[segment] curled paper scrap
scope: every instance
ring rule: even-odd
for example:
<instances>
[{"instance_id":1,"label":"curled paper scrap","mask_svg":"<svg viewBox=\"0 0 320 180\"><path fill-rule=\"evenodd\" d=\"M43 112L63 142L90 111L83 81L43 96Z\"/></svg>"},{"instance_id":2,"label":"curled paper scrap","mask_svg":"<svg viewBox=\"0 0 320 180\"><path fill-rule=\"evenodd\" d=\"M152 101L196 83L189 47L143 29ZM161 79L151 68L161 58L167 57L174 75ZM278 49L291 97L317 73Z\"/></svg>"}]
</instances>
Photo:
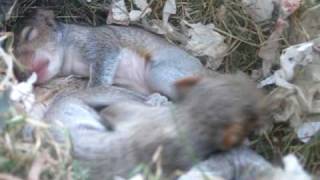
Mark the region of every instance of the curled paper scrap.
<instances>
[{"instance_id":1,"label":"curled paper scrap","mask_svg":"<svg viewBox=\"0 0 320 180\"><path fill-rule=\"evenodd\" d=\"M295 129L299 139L303 142L307 142L319 131L320 115L320 100L319 96L320 92L320 55L319 50L317 50L319 38L309 42L308 42L292 46L284 50L280 60L280 64L281 68L268 78L260 82L259 86L262 87L270 84L274 84L278 87L272 91L269 95L273 100L276 111L272 114L276 122L282 122L289 121L291 126Z\"/></svg>"}]
</instances>

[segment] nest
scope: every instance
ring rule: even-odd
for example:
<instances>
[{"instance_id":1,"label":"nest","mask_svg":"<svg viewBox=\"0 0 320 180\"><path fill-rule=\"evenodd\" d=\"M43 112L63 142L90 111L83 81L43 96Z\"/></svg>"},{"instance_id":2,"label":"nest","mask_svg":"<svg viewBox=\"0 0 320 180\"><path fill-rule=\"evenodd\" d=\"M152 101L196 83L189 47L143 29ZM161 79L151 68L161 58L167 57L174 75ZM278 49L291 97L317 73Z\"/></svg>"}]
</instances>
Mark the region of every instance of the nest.
<instances>
[{"instance_id":1,"label":"nest","mask_svg":"<svg viewBox=\"0 0 320 180\"><path fill-rule=\"evenodd\" d=\"M6 128L2 130L0 140L0 179L20 179L20 177L27 177L30 179L86 179L86 170L80 169L70 156L70 148L69 144L56 144L47 132L48 127L38 122L30 122L27 117L15 111L11 108L6 108L5 112L6 116L1 116L1 121L8 124ZM273 30L274 20L257 23L252 19L243 6L240 0L176 0L177 14L170 16L170 23L174 25L177 29L182 29L180 21L185 20L191 23L195 23L200 22L204 24L211 23L215 24L215 30L225 37L225 42L228 46L228 50L224 58L223 63L218 70L222 72L233 72L239 70L243 71L251 75L254 71L262 66L262 61L258 55L258 51L263 45ZM16 31L23 20L31 12L38 8L42 8L54 10L58 20L63 22L70 23L85 24L94 26L105 24L110 1L102 0L71 0L67 1L63 0L18 0L8 20L0 24L0 29L7 31ZM320 142L318 137L308 144L304 144L298 141L294 131L286 124L279 124L274 126L270 132L259 136L249 137L253 141L252 146L255 150L269 160L276 160L288 153L292 152L299 156L305 164L305 166L311 173L320 174ZM162 19L162 9L166 0L150 0L150 7L152 10L151 18L156 19ZM28 142L22 141L21 133L23 125L27 123L38 129L34 135L36 140ZM292 16L295 21L299 20L299 16L303 10L311 6L307 2L304 7ZM6 78L6 67L2 60L0 64L1 79ZM0 108L11 105L6 104L5 93L2 89L0 104ZM284 34L282 41L282 47L287 47L289 43ZM126 1L128 7L134 6L133 1ZM5 0L9 8L11 0Z\"/></svg>"}]
</instances>

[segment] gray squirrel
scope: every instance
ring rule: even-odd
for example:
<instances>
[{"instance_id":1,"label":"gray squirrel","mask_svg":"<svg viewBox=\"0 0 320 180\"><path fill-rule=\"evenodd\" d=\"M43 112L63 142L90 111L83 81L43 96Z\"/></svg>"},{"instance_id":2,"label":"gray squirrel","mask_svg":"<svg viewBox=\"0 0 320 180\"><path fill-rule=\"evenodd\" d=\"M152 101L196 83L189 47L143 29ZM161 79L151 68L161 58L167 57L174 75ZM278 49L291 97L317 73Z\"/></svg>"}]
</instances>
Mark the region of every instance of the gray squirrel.
<instances>
[{"instance_id":1,"label":"gray squirrel","mask_svg":"<svg viewBox=\"0 0 320 180\"><path fill-rule=\"evenodd\" d=\"M15 43L14 53L20 63L25 66L24 73L20 72L20 76L28 76L31 72L35 72L38 77L37 83L44 83L56 76L65 76L70 74L90 77L89 87L101 85L115 85L123 87L148 95L155 93L159 93L170 98L174 98L175 94L173 84L176 80L201 74L205 69L199 60L180 48L168 42L159 36L137 27L131 27L108 25L94 27L60 23L55 20L54 13L49 10L38 10L33 16L26 21L26 25L16 34L17 40Z\"/></svg>"},{"instance_id":2,"label":"gray squirrel","mask_svg":"<svg viewBox=\"0 0 320 180\"><path fill-rule=\"evenodd\" d=\"M229 150L241 144L248 134L266 123L267 110L263 100L264 95L251 80L241 74L188 78L177 81L174 86L178 96L174 103L156 107L145 104L146 96L120 87L110 86L93 87L57 98L46 113L44 119L54 126L52 132L58 141L63 142L66 137L63 129L66 128L70 135L73 148L73 156L90 169L90 179L111 179L115 176L125 177L141 163L146 163L150 162L155 151L162 146L161 158L164 176L172 179L175 170L187 171L197 162L203 161L216 151L224 151Z\"/></svg>"}]
</instances>

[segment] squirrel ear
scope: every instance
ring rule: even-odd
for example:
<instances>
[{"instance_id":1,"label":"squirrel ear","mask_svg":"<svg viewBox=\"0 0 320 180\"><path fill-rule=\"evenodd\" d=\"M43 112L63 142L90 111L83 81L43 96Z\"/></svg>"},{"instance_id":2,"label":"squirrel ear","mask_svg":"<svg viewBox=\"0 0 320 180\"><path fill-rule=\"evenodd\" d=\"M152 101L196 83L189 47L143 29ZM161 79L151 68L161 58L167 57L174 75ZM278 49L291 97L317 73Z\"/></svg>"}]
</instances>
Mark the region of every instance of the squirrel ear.
<instances>
[{"instance_id":1,"label":"squirrel ear","mask_svg":"<svg viewBox=\"0 0 320 180\"><path fill-rule=\"evenodd\" d=\"M187 77L176 81L174 84L177 91L179 97L184 97L184 95L186 95L192 87L198 83L201 79L201 77L195 76L190 76L192 77Z\"/></svg>"}]
</instances>

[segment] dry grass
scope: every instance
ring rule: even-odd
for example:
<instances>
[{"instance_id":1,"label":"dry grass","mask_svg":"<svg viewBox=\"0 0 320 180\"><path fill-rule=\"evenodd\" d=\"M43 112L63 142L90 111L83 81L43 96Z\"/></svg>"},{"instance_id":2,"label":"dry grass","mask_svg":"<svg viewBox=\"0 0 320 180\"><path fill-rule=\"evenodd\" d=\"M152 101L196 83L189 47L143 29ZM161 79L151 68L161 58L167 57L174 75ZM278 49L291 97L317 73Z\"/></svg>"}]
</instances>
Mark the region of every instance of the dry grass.
<instances>
[{"instance_id":1,"label":"dry grass","mask_svg":"<svg viewBox=\"0 0 320 180\"><path fill-rule=\"evenodd\" d=\"M61 144L57 144L50 135L46 126L36 122L30 122L23 115L19 114L12 109L8 111L6 119L1 119L1 122L5 120L6 126L0 137L0 142L1 146L0 151L0 179L6 179L5 177L11 174L12 178L21 179L26 179L27 176L30 179L42 179L46 180L57 179L67 179L72 176L76 177L77 175L72 169L72 160L70 156L70 143ZM25 124L27 124L35 128L34 135L33 133L34 140L27 141L23 140L21 133Z\"/></svg>"},{"instance_id":2,"label":"dry grass","mask_svg":"<svg viewBox=\"0 0 320 180\"><path fill-rule=\"evenodd\" d=\"M252 20L241 5L240 0L177 0L177 5L178 11L177 15L173 15L170 21L178 28L180 28L179 20L183 19L191 22L214 23L217 31L226 37L225 41L229 47L228 53L224 60L223 64L219 70L225 72L231 72L239 69L250 74L253 70L261 67L261 60L258 56L258 50L265 41L271 32L272 22L265 22L258 24ZM66 177L70 176L70 159L66 154L61 152L61 148L65 152L69 151L65 147L59 147L51 141L49 136L40 128L38 134L40 141L27 143L21 141L19 135L24 118L20 118L15 114L11 114L7 121L10 125L6 132L0 137L0 144L7 145L0 149L0 172L5 172L14 174L23 177L27 176L34 161L41 152L49 152L51 158L60 163L47 169L43 179L49 179L53 177ZM19 0L13 13L9 21L1 27L9 31L17 30L22 20L31 11L38 8L47 8L55 11L59 20L69 23L73 22L83 24L96 25L105 24L107 11L109 0L92 0L91 4L83 0ZM253 147L266 158L271 160L275 160L279 159L279 155L284 155L291 152L295 153L305 162L305 167L311 172L320 175L320 143L319 138L314 138L310 144L305 145L298 141L292 129L286 124L280 124L275 126L271 132L262 136L253 138L254 142ZM155 0L149 5L153 8L152 18L157 18L161 19L161 11L164 4L165 0ZM76 171L72 176L76 179L85 179L85 174ZM22 145L28 147L23 149L19 149ZM60 153L64 154L61 156L57 155ZM133 3L128 3L129 7Z\"/></svg>"}]
</instances>

